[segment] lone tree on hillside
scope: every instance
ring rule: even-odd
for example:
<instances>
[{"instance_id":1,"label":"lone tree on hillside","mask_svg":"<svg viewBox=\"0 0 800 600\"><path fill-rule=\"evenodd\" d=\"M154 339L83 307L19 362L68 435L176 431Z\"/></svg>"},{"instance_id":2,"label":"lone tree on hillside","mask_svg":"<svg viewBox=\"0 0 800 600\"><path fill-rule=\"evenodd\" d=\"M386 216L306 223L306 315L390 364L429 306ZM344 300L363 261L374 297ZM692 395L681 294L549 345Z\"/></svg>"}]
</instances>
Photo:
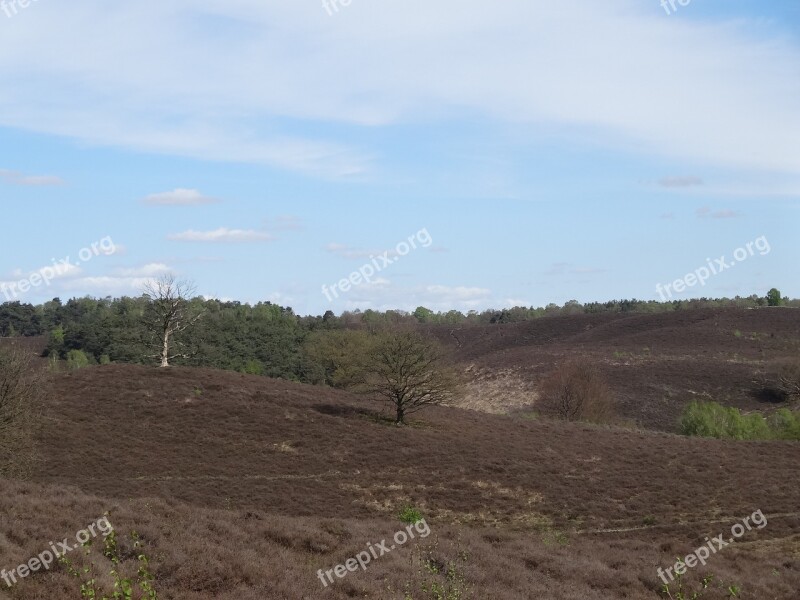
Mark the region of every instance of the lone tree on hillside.
<instances>
[{"instance_id":1,"label":"lone tree on hillside","mask_svg":"<svg viewBox=\"0 0 800 600\"><path fill-rule=\"evenodd\" d=\"M543 413L563 420L602 423L608 422L614 416L614 399L610 389L597 369L591 365L573 361L569 361L562 364L546 378L541 387L539 405Z\"/></svg>"},{"instance_id":2,"label":"lone tree on hillside","mask_svg":"<svg viewBox=\"0 0 800 600\"><path fill-rule=\"evenodd\" d=\"M460 387L459 380L455 371L446 364L442 348L436 341L410 331L396 331L379 335L364 364L364 391L382 396L392 404L396 412L396 425L404 425L406 416L432 405L437 405L456 397Z\"/></svg>"},{"instance_id":3,"label":"lone tree on hillside","mask_svg":"<svg viewBox=\"0 0 800 600\"><path fill-rule=\"evenodd\" d=\"M35 422L33 417L43 393L44 377L43 372L32 365L31 355L15 345L8 348L0 348L0 475L23 475L29 470L33 456L32 428Z\"/></svg>"},{"instance_id":4,"label":"lone tree on hillside","mask_svg":"<svg viewBox=\"0 0 800 600\"><path fill-rule=\"evenodd\" d=\"M176 335L190 327L202 317L203 311L193 314L190 301L196 290L192 282L177 279L172 274L163 276L145 285L144 296L149 300L145 318L145 325L154 338L158 351L156 355L160 360L160 367L164 368L169 367L169 361L175 358L188 358L187 353L172 353L172 349L180 346L180 341L176 339Z\"/></svg>"}]
</instances>

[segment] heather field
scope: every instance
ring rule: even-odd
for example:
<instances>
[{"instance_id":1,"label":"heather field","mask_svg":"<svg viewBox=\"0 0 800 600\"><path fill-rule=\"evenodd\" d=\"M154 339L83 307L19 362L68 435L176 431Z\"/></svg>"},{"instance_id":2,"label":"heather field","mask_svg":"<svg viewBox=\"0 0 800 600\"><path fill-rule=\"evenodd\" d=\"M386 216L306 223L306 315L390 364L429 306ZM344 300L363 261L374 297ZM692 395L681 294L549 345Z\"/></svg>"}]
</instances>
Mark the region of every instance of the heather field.
<instances>
[{"instance_id":1,"label":"heather field","mask_svg":"<svg viewBox=\"0 0 800 600\"><path fill-rule=\"evenodd\" d=\"M323 387L209 369L106 365L56 375L43 409L43 425L36 434L40 454L30 481L4 481L0 498L0 567L13 568L107 513L120 539L121 570L136 573L138 552L146 552L159 599L449 598L502 599L664 599L658 573L723 533L729 541L732 527L760 510L766 525L751 528L683 577L684 592L701 591L703 579L713 575L701 598L796 599L800 584L800 448L796 442L744 442L691 438L626 424L604 426L533 419L525 409L498 414L452 407L434 407L413 417L406 428L396 427L383 405L369 398ZM647 318L620 320L581 318L486 330L460 331L454 348L464 369L514 364L538 354L537 343L563 352L570 343L580 352L599 352L600 345L629 350L642 343L636 327L647 328ZM702 315L658 320L661 337L650 338L651 362L670 362L680 352L706 354L704 344L755 361L790 349L794 310L760 316ZM410 506L423 517L429 529L346 576L324 586L319 575L407 527L398 516ZM19 599L80 598L79 581L61 564L0 591L0 597ZM98 584L110 589L110 562L96 546L87 556L76 550L76 565L93 565ZM734 326L761 332L748 345L732 335L729 346L718 346L695 328L716 327L722 335ZM632 370L608 361L607 370L620 373L616 386L637 389L639 378L625 379ZM653 389L672 385L667 378L652 382ZM723 383L721 374L707 381L709 388ZM653 369L653 379L671 371ZM617 323L618 334L602 334ZM641 404L657 402L651 393Z\"/></svg>"}]
</instances>

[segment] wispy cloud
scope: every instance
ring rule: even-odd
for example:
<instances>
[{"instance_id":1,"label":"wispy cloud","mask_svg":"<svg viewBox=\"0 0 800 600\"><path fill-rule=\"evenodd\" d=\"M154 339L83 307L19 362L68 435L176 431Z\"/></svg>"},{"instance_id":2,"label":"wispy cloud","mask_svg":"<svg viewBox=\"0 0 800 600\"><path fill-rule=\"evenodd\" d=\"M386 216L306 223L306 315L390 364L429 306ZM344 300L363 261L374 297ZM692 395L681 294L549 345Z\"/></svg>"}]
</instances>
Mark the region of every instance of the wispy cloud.
<instances>
[{"instance_id":1,"label":"wispy cloud","mask_svg":"<svg viewBox=\"0 0 800 600\"><path fill-rule=\"evenodd\" d=\"M695 176L675 176L671 177L664 177L657 182L660 187L669 188L685 188L703 186L704 182L702 178Z\"/></svg>"},{"instance_id":2,"label":"wispy cloud","mask_svg":"<svg viewBox=\"0 0 800 600\"><path fill-rule=\"evenodd\" d=\"M738 212L730 209L726 209L715 211L708 207L704 207L697 209L696 214L698 218L725 219L736 218L742 215Z\"/></svg>"},{"instance_id":3,"label":"wispy cloud","mask_svg":"<svg viewBox=\"0 0 800 600\"><path fill-rule=\"evenodd\" d=\"M0 169L0 178L10 184L26 186L57 186L64 185L65 181L60 177L48 175L28 175L15 171L4 169Z\"/></svg>"},{"instance_id":4,"label":"wispy cloud","mask_svg":"<svg viewBox=\"0 0 800 600\"><path fill-rule=\"evenodd\" d=\"M188 230L184 232L168 235L168 239L174 241L212 243L231 243L254 242L268 242L274 240L273 236L267 232L255 230L231 229L222 227L218 229L210 231L202 231Z\"/></svg>"},{"instance_id":5,"label":"wispy cloud","mask_svg":"<svg viewBox=\"0 0 800 600\"><path fill-rule=\"evenodd\" d=\"M362 5L342 19L331 20L318 6L314 13L307 4L256 0L117 3L112 9L99 0L85 0L78 6L56 3L0 38L0 56L16 56L0 62L0 75L7 83L0 101L0 124L79 139L85 142L211 160L258 163L328 177L349 177L366 172L381 149L355 147L348 128L436 120L451 108L505 125L520 125L518 136L534 141L540 124L567 140L577 126L603 145L690 162L800 174L796 134L800 127L798 64L800 52L795 41L769 28L742 21L670 19L639 2L616 0L588 4L583 0L508 0L500 4L480 3L465 10L460 0ZM309 124L328 123L323 139L308 138ZM428 60L448 47L447 61ZM484 48L479 61L471 56L475 43ZM379 36L376 32L392 27L394 36ZM45 80L53 93L40 94ZM15 52L24 43L26 53Z\"/></svg>"},{"instance_id":6,"label":"wispy cloud","mask_svg":"<svg viewBox=\"0 0 800 600\"><path fill-rule=\"evenodd\" d=\"M144 203L150 205L190 206L211 204L219 202L219 199L204 195L195 189L190 189L178 188L168 192L157 193L149 195L143 199Z\"/></svg>"},{"instance_id":7,"label":"wispy cloud","mask_svg":"<svg viewBox=\"0 0 800 600\"><path fill-rule=\"evenodd\" d=\"M113 270L113 274L118 277L128 278L133 277L153 277L169 273L173 271L173 269L164 263L151 263L136 267L120 267Z\"/></svg>"},{"instance_id":8,"label":"wispy cloud","mask_svg":"<svg viewBox=\"0 0 800 600\"><path fill-rule=\"evenodd\" d=\"M329 243L325 248L326 251L339 257L350 260L365 259L370 259L376 256L382 255L386 251L376 250L367 250L355 248L339 243ZM391 257L397 256L397 252L393 250L388 251L388 256Z\"/></svg>"}]
</instances>

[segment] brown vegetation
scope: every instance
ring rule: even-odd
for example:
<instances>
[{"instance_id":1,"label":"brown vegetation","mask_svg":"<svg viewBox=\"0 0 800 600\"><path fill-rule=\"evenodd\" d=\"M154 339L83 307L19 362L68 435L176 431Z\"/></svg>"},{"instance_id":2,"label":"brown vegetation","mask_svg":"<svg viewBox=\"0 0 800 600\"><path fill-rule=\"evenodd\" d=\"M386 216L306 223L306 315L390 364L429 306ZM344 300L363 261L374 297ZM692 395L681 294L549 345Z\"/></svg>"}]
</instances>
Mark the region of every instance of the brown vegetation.
<instances>
[{"instance_id":1,"label":"brown vegetation","mask_svg":"<svg viewBox=\"0 0 800 600\"><path fill-rule=\"evenodd\" d=\"M609 423L614 415L614 402L612 393L597 368L587 363L572 361L567 361L562 364L544 380L540 392L540 398L537 406L542 414L569 421L584 421L594 423Z\"/></svg>"},{"instance_id":2,"label":"brown vegetation","mask_svg":"<svg viewBox=\"0 0 800 600\"><path fill-rule=\"evenodd\" d=\"M0 348L0 476L21 476L27 474L31 468L34 454L34 449L32 436L36 412L45 389L45 378L42 370L34 365L32 353L17 345L8 345Z\"/></svg>"},{"instance_id":3,"label":"brown vegetation","mask_svg":"<svg viewBox=\"0 0 800 600\"><path fill-rule=\"evenodd\" d=\"M800 586L799 490L793 483L799 457L797 444L783 442L733 443L568 423L521 420L432 406L407 428L395 428L368 399L335 390L218 371L177 368L166 370L110 365L62 375L47 405L48 419L39 439L45 456L31 485L3 480L0 495L0 568L11 568L107 512L121 535L136 530L143 537L161 595L175 600L349 598L402 599L405 586L417 590L414 600L434 597L418 593L424 577L433 576L421 561L432 552L435 566L457 562L474 599L540 598L571 600L619 598L659 599L656 566L667 566L756 509L764 510L770 524L716 555L704 571L694 570L686 579L693 584L707 571L746 590L741 598L793 599ZM328 569L403 527L395 515L408 504L421 510L434 533L426 540L408 544L324 590L316 576L317 569ZM20 582L10 597L24 600L78 597L72 579L60 569ZM706 599L725 598L720 589Z\"/></svg>"}]
</instances>

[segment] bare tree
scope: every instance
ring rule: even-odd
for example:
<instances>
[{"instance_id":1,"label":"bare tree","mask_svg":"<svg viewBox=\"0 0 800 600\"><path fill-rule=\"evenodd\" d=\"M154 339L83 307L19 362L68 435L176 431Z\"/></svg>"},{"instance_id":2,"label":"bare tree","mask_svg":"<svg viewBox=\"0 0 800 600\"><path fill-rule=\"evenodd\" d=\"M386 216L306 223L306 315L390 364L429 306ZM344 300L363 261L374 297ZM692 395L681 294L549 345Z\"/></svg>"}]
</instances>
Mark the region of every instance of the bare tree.
<instances>
[{"instance_id":1,"label":"bare tree","mask_svg":"<svg viewBox=\"0 0 800 600\"><path fill-rule=\"evenodd\" d=\"M145 325L153 336L159 352L154 356L160 359L160 367L164 368L169 367L169 361L175 358L188 358L188 354L179 352L173 353L173 349L180 347L180 341L176 339L176 335L184 331L198 321L203 315L203 311L192 314L190 301L197 289L191 282L177 279L172 274L162 276L145 286L144 295L149 301Z\"/></svg>"},{"instance_id":2,"label":"bare tree","mask_svg":"<svg viewBox=\"0 0 800 600\"><path fill-rule=\"evenodd\" d=\"M541 387L538 405L543 413L564 420L603 423L610 421L614 415L614 400L612 392L597 369L593 365L572 361L560 364L557 369L546 378Z\"/></svg>"},{"instance_id":3,"label":"bare tree","mask_svg":"<svg viewBox=\"0 0 800 600\"><path fill-rule=\"evenodd\" d=\"M382 396L394 405L396 413L396 425L404 425L406 416L429 406L440 404L449 400L456 396L460 387L456 372L446 364L442 347L436 342L410 330L380 334L374 346L366 357L364 367L364 391Z\"/></svg>"},{"instance_id":4,"label":"bare tree","mask_svg":"<svg viewBox=\"0 0 800 600\"><path fill-rule=\"evenodd\" d=\"M775 382L775 387L783 399L791 401L800 399L800 359L796 358L794 359L785 359L774 364L771 368L771 380Z\"/></svg>"},{"instance_id":5,"label":"bare tree","mask_svg":"<svg viewBox=\"0 0 800 600\"><path fill-rule=\"evenodd\" d=\"M15 345L5 348L0 348L0 475L24 475L29 470L34 455L32 429L36 422L34 416L44 392L45 377L43 371L32 364L32 354Z\"/></svg>"}]
</instances>

